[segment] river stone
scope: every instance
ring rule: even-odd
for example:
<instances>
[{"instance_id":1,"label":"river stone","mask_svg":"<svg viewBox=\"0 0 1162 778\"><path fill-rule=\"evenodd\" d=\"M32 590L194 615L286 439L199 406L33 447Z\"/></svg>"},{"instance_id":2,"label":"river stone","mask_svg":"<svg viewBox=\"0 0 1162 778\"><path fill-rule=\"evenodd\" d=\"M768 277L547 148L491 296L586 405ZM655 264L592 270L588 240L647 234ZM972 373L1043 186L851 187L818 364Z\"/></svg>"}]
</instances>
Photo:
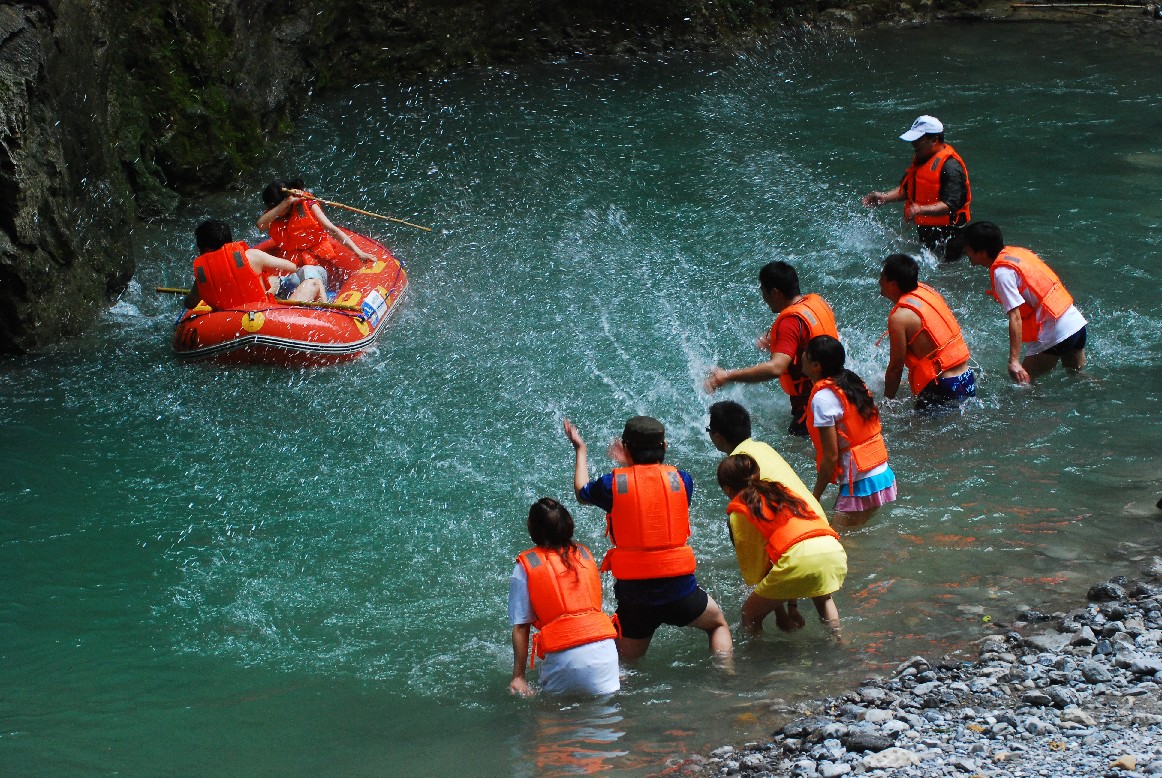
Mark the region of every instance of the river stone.
<instances>
[{"instance_id":1,"label":"river stone","mask_svg":"<svg viewBox=\"0 0 1162 778\"><path fill-rule=\"evenodd\" d=\"M1054 732L1057 728L1050 724L1036 717L1029 717L1022 725L1022 729L1035 736L1042 736Z\"/></svg>"},{"instance_id":2,"label":"river stone","mask_svg":"<svg viewBox=\"0 0 1162 778\"><path fill-rule=\"evenodd\" d=\"M1095 634L1089 626L1083 626L1073 635L1068 644L1075 646L1085 646L1094 645L1097 641Z\"/></svg>"},{"instance_id":3,"label":"river stone","mask_svg":"<svg viewBox=\"0 0 1162 778\"><path fill-rule=\"evenodd\" d=\"M828 724L833 723L831 719L821 716L810 716L794 720L788 723L782 728L781 732L785 737L794 738L806 738L820 730Z\"/></svg>"},{"instance_id":4,"label":"river stone","mask_svg":"<svg viewBox=\"0 0 1162 778\"><path fill-rule=\"evenodd\" d=\"M873 703L881 701L888 697L888 693L882 688L865 686L860 688L858 692L861 701L865 703Z\"/></svg>"},{"instance_id":5,"label":"river stone","mask_svg":"<svg viewBox=\"0 0 1162 778\"><path fill-rule=\"evenodd\" d=\"M864 712L862 719L869 724L880 724L891 720L895 718L894 713L888 710L875 709L871 709Z\"/></svg>"},{"instance_id":6,"label":"river stone","mask_svg":"<svg viewBox=\"0 0 1162 778\"><path fill-rule=\"evenodd\" d=\"M1052 705L1052 699L1044 692L1035 690L1024 693L1021 698L1022 702L1026 704L1038 707L1047 707Z\"/></svg>"},{"instance_id":7,"label":"river stone","mask_svg":"<svg viewBox=\"0 0 1162 778\"><path fill-rule=\"evenodd\" d=\"M1066 711L1061 714L1061 718L1062 722L1072 722L1087 727L1095 727L1098 721L1090 714L1080 709L1072 709Z\"/></svg>"},{"instance_id":8,"label":"river stone","mask_svg":"<svg viewBox=\"0 0 1162 778\"><path fill-rule=\"evenodd\" d=\"M1078 694L1070 688L1066 686L1050 686L1043 690L1046 696L1051 700L1054 707L1062 709L1070 705L1077 705L1079 701Z\"/></svg>"},{"instance_id":9,"label":"river stone","mask_svg":"<svg viewBox=\"0 0 1162 778\"><path fill-rule=\"evenodd\" d=\"M1070 643L1070 635L1066 633L1062 633L1054 631L1042 633L1028 637L1024 642L1029 646L1044 652L1056 653Z\"/></svg>"},{"instance_id":10,"label":"river stone","mask_svg":"<svg viewBox=\"0 0 1162 778\"><path fill-rule=\"evenodd\" d=\"M1101 664L1092 660L1084 661L1081 667L1081 675L1086 682L1092 684L1105 683L1110 682L1113 678L1112 674Z\"/></svg>"},{"instance_id":11,"label":"river stone","mask_svg":"<svg viewBox=\"0 0 1162 778\"><path fill-rule=\"evenodd\" d=\"M803 759L794 763L791 769L791 775L806 778L817 775L817 765L813 760Z\"/></svg>"},{"instance_id":12,"label":"river stone","mask_svg":"<svg viewBox=\"0 0 1162 778\"><path fill-rule=\"evenodd\" d=\"M889 748L894 744L891 739L865 729L853 728L845 736L840 739L844 747L851 752L878 752Z\"/></svg>"},{"instance_id":13,"label":"river stone","mask_svg":"<svg viewBox=\"0 0 1162 778\"><path fill-rule=\"evenodd\" d=\"M844 763L827 763L820 766L820 775L824 778L838 778L838 776L846 775L851 772L851 765Z\"/></svg>"},{"instance_id":14,"label":"river stone","mask_svg":"<svg viewBox=\"0 0 1162 778\"><path fill-rule=\"evenodd\" d=\"M1153 676L1162 671L1162 660L1154 657L1144 656L1137 656L1128 669L1136 676Z\"/></svg>"},{"instance_id":15,"label":"river stone","mask_svg":"<svg viewBox=\"0 0 1162 778\"><path fill-rule=\"evenodd\" d=\"M891 747L876 753L866 755L863 759L863 766L867 769L896 769L919 764L921 760L916 753L901 748Z\"/></svg>"},{"instance_id":16,"label":"river stone","mask_svg":"<svg viewBox=\"0 0 1162 778\"><path fill-rule=\"evenodd\" d=\"M1097 602L1111 602L1125 599L1127 595L1125 589L1112 581L1092 585L1087 593L1087 597L1090 601Z\"/></svg>"}]
</instances>

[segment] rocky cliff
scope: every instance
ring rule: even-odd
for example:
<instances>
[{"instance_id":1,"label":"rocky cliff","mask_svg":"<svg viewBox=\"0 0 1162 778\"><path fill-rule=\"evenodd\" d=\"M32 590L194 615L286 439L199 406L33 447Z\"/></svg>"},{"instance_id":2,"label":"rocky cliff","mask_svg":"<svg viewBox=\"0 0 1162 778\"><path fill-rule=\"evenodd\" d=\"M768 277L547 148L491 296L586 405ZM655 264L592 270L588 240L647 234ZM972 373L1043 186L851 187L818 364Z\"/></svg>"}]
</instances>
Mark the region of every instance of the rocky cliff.
<instances>
[{"instance_id":1,"label":"rocky cliff","mask_svg":"<svg viewBox=\"0 0 1162 778\"><path fill-rule=\"evenodd\" d=\"M266 143L289 128L316 90L333 84L551 56L614 52L633 53L716 42L846 4L860 20L911 11L912 6L887 0L575 0L297 0L26 0L0 5L0 353L19 353L79 332L126 286L134 270L129 235L133 222L172 210L180 196L227 187L262 156ZM917 0L931 10L933 0Z\"/></svg>"}]
</instances>

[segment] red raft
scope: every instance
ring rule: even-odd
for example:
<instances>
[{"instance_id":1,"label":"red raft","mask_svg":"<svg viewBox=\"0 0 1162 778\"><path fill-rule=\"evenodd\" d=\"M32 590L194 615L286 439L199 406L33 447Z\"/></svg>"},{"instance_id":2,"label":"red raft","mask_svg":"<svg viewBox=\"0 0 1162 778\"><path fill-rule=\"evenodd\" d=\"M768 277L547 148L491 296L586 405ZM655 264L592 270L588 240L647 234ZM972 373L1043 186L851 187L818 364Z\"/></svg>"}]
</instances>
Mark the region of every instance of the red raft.
<instances>
[{"instance_id":1,"label":"red raft","mask_svg":"<svg viewBox=\"0 0 1162 778\"><path fill-rule=\"evenodd\" d=\"M249 308L214 310L203 302L183 315L176 324L172 347L179 357L188 360L212 359L221 363L305 366L333 364L355 359L375 342L384 324L396 309L407 286L406 272L390 250L370 238L344 230L361 249L375 257L374 263L365 263L346 250L337 251L338 258L325 264L329 277L329 289L338 291L332 303L302 304L263 302ZM281 256L270 240L254 247Z\"/></svg>"}]
</instances>

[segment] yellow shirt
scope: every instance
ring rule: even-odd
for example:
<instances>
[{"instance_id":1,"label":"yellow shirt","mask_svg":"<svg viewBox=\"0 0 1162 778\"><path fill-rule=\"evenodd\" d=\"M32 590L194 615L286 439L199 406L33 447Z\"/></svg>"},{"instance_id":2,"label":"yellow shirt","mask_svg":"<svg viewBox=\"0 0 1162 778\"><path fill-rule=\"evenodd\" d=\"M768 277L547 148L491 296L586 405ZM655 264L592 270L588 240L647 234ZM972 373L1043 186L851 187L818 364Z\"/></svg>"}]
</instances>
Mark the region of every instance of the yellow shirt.
<instances>
[{"instance_id":1,"label":"yellow shirt","mask_svg":"<svg viewBox=\"0 0 1162 778\"><path fill-rule=\"evenodd\" d=\"M729 521L740 571L745 582L753 586L763 580L773 566L766 550L766 542L761 533L742 514L730 513ZM736 447L730 454L748 454L758 463L761 478L778 482L802 499L820 516L826 517L826 513L811 492L789 465L772 447L767 444L748 438Z\"/></svg>"}]
</instances>

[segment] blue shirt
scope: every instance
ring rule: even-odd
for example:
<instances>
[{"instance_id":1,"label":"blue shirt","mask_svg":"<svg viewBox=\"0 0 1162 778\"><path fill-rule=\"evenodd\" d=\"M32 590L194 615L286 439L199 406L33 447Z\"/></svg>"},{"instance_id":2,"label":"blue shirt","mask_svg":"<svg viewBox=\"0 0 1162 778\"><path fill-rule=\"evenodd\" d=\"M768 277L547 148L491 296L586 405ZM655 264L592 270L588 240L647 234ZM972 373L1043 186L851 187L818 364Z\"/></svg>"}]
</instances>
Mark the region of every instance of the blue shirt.
<instances>
[{"instance_id":1,"label":"blue shirt","mask_svg":"<svg viewBox=\"0 0 1162 778\"><path fill-rule=\"evenodd\" d=\"M676 601L690 595L697 587L697 581L693 574L673 577L652 579L616 580L614 589L618 603L629 603L641 605L661 605ZM578 494L580 501L601 508L607 513L611 512L613 507L613 472L591 481L582 488ZM687 471L677 470L685 488L688 504L693 492L693 479Z\"/></svg>"}]
</instances>

